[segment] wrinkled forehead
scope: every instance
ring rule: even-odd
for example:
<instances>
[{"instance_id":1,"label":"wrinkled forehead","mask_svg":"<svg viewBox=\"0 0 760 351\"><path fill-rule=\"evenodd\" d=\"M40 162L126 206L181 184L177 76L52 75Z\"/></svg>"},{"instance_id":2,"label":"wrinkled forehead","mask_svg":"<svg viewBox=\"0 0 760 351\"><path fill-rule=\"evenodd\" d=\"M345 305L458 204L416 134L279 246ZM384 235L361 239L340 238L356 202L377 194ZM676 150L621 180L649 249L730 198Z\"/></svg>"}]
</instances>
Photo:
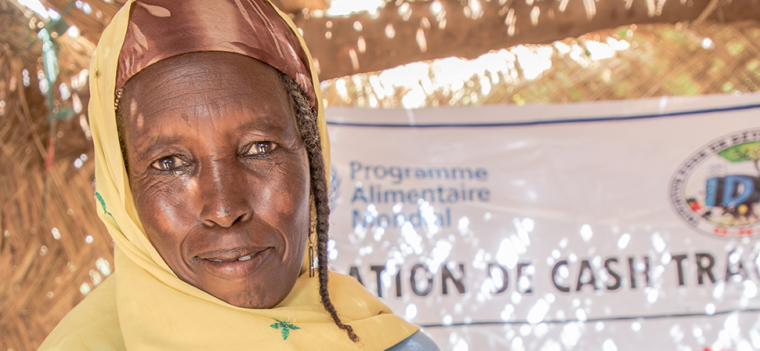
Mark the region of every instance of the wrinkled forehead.
<instances>
[{"instance_id":1,"label":"wrinkled forehead","mask_svg":"<svg viewBox=\"0 0 760 351\"><path fill-rule=\"evenodd\" d=\"M183 114L183 118L194 118L195 116L238 109L254 110L265 115L281 116L293 111L287 89L278 71L263 62L238 54L222 52L201 52L185 54L166 59L148 67L133 77L124 88L125 93L122 97L122 108L127 108L131 117L144 114L154 116L166 113L173 114Z\"/></svg>"},{"instance_id":2,"label":"wrinkled forehead","mask_svg":"<svg viewBox=\"0 0 760 351\"><path fill-rule=\"evenodd\" d=\"M116 91L120 90L130 78L151 65L168 58L188 53L214 51L237 53L262 61L287 75L299 84L312 106L316 107L315 95L310 76L308 58L298 39L270 3L265 0L139 0L132 5L129 24L118 62Z\"/></svg>"}]
</instances>

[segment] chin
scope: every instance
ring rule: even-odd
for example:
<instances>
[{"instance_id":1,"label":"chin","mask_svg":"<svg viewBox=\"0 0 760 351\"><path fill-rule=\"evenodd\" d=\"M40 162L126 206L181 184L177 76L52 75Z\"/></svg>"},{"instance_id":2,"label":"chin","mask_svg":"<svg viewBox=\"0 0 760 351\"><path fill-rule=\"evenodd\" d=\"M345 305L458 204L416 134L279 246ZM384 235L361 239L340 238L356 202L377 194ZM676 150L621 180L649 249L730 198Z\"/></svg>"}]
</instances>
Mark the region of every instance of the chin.
<instances>
[{"instance_id":1,"label":"chin","mask_svg":"<svg viewBox=\"0 0 760 351\"><path fill-rule=\"evenodd\" d=\"M251 293L246 292L232 298L228 300L223 300L231 305L242 308L251 309L268 309L273 307L280 303L284 299L287 294L286 294L280 298L277 298L273 296L267 296L255 295Z\"/></svg>"},{"instance_id":2,"label":"chin","mask_svg":"<svg viewBox=\"0 0 760 351\"><path fill-rule=\"evenodd\" d=\"M218 295L208 290L201 288L223 301L231 305L242 308L251 309L268 309L274 307L287 297L292 288L295 284L295 279L292 283L285 286L276 287L272 285L261 286L257 284L248 287L241 291L230 292L229 290L224 293ZM220 290L221 286L217 285L215 290Z\"/></svg>"}]
</instances>

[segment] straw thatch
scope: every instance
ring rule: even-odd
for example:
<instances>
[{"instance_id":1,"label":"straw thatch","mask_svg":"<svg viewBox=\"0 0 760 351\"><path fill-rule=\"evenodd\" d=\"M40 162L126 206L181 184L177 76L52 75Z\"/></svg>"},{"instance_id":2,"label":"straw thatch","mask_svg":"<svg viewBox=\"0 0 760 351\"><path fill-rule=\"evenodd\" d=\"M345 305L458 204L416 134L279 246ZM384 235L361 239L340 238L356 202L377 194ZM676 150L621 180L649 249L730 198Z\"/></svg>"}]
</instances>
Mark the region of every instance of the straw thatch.
<instances>
[{"instance_id":1,"label":"straw thatch","mask_svg":"<svg viewBox=\"0 0 760 351\"><path fill-rule=\"evenodd\" d=\"M402 0L390 2L375 14L357 14L342 18L317 17L306 12L295 16L294 21L301 29L314 57L323 79L381 70L413 62L454 56L458 57L475 58L488 51L524 44L545 44L591 32L633 24L672 23L701 23L706 20L724 23L749 19L760 20L760 4L755 0L722 0L592 1L545 0L541 1L487 0L443 0L407 2Z\"/></svg>"},{"instance_id":2,"label":"straw thatch","mask_svg":"<svg viewBox=\"0 0 760 351\"><path fill-rule=\"evenodd\" d=\"M497 0L440 0L426 1L386 0L386 4L374 14L360 13L337 17L326 17L324 9L329 0L272 0L289 13L300 30L314 57L317 70L323 79L381 70L412 62L453 56L474 58L488 51L523 44L542 44L595 31L633 24L668 23L700 23L707 21L731 22L751 19L760 20L760 5L757 0L681 0L635 1L631 0L581 1L555 0L531 1ZM80 28L81 35L96 43L100 33L124 1L118 0L88 2L63 0L41 0L45 5L61 13L64 19Z\"/></svg>"},{"instance_id":3,"label":"straw thatch","mask_svg":"<svg viewBox=\"0 0 760 351\"><path fill-rule=\"evenodd\" d=\"M62 317L113 270L112 243L95 212L92 153L84 110L68 120L52 124L47 122L48 113L39 86L38 72L42 70L36 31L42 25L39 18L23 8L4 1L0 5L0 27L4 28L0 56L0 350L34 350ZM760 25L757 21L719 24L710 21L695 25L643 25L601 31L562 41L565 45L585 47L587 42L602 42L608 37L629 42L632 46L604 60L576 59L555 49L551 57L552 67L534 79L527 79L519 63L512 64L510 73L502 74L487 95L480 86L482 77L475 75L458 91L432 91L425 99L424 106L500 103L558 102L632 98L665 95L687 95L711 93L755 91L760 80ZM63 17L80 28L82 37L59 36L61 73L57 84L65 82L85 107L88 95L85 82L80 79L93 47L92 40L121 4L117 1L93 3L90 15L75 7ZM368 106L374 92L369 80L376 72L342 78L346 94L337 89L338 79L323 83L328 105ZM398 107L409 88L399 87L382 99L375 95L379 106ZM63 99L55 85L56 108L74 107L73 98ZM69 0L48 0L44 3L61 11ZM705 38L711 39L711 47L704 49ZM55 160L46 171L45 159Z\"/></svg>"},{"instance_id":4,"label":"straw thatch","mask_svg":"<svg viewBox=\"0 0 760 351\"><path fill-rule=\"evenodd\" d=\"M81 169L72 168L72 161L91 148L77 117L69 121L58 123L53 135L56 145L56 161L46 173L43 164L47 153L51 127L46 121L47 111L39 86L38 72L43 68L39 60L39 44L35 45L35 32L29 29L30 25L36 27L38 22L25 16L19 8L4 2L0 6L0 25L5 28L0 59L0 283L0 350L35 350L46 335L67 312L85 296L79 290L82 283L93 284L89 276L103 273L96 270L95 263L100 256L112 263L111 244L97 218L92 201L93 162L85 162ZM67 38L61 38L61 77L67 81L87 65L87 56L71 50L92 50ZM59 102L57 108L71 107L71 102ZM86 100L86 87L76 90ZM87 234L96 238L90 245L86 241ZM53 234L54 229L60 235L57 240Z\"/></svg>"},{"instance_id":5,"label":"straw thatch","mask_svg":"<svg viewBox=\"0 0 760 351\"><path fill-rule=\"evenodd\" d=\"M657 96L732 93L736 94L757 91L760 84L760 23L755 20L729 24L710 23L690 27L675 25L635 25L600 31L542 46L528 46L528 50L535 51L541 47L550 49L551 67L535 79L527 79L519 62L506 60L509 70L496 73L497 77L483 69L465 81L461 89L453 91L444 87L427 93L424 102L416 107L433 106L492 104L556 103L644 98ZM375 72L323 82L322 89L328 106L385 107L401 107L403 98L410 90L408 86L394 87L392 94L376 92L378 86L370 84L371 77L381 75ZM631 48L618 51L610 58L594 60L587 48L590 43L603 44L608 38L625 41ZM574 56L557 50L558 42L570 47L576 46L584 50L583 54ZM484 95L481 84L484 77L492 84ZM437 76L432 66L428 77L434 84ZM506 50L511 53L519 51L514 47ZM374 99L376 106L369 103Z\"/></svg>"}]
</instances>

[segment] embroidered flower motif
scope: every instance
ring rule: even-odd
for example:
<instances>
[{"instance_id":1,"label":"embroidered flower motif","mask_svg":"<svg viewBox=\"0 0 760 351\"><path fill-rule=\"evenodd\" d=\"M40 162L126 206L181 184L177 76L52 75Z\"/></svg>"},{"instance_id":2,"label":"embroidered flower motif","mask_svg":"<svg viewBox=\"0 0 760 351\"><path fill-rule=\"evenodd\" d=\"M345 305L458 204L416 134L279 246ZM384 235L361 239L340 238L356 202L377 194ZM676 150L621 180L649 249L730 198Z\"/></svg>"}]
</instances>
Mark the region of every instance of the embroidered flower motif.
<instances>
[{"instance_id":1,"label":"embroidered flower motif","mask_svg":"<svg viewBox=\"0 0 760 351\"><path fill-rule=\"evenodd\" d=\"M103 209L104 213L108 215L113 219L116 226L119 227L119 226L115 219L111 213L107 211L105 202L101 195L96 191L95 194L95 196L100 203Z\"/></svg>"},{"instance_id":2,"label":"embroidered flower motif","mask_svg":"<svg viewBox=\"0 0 760 351\"><path fill-rule=\"evenodd\" d=\"M270 326L271 328L278 329L282 328L281 329L283 340L287 340L291 330L298 330L301 328L287 321L283 321L276 319L274 319L278 322L271 325Z\"/></svg>"},{"instance_id":3,"label":"embroidered flower motif","mask_svg":"<svg viewBox=\"0 0 760 351\"><path fill-rule=\"evenodd\" d=\"M104 213L110 215L108 216L114 217L110 214L111 213L107 211L105 202L101 195L97 192L96 191L95 195L97 199L100 203L103 209Z\"/></svg>"}]
</instances>

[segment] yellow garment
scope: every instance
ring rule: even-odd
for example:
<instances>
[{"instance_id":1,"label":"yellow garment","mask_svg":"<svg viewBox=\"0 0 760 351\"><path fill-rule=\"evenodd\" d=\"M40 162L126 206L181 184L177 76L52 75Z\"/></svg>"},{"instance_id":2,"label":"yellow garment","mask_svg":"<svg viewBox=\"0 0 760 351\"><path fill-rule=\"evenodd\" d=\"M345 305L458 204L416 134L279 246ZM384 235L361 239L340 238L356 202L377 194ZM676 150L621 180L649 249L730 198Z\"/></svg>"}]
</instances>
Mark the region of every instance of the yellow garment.
<instances>
[{"instance_id":1,"label":"yellow garment","mask_svg":"<svg viewBox=\"0 0 760 351\"><path fill-rule=\"evenodd\" d=\"M295 350L385 350L416 332L418 328L395 315L378 299L351 277L331 272L329 282L330 296L343 322L352 326L362 341L354 343L334 324L320 302L318 278L309 278L305 261L295 286L283 302L271 309L245 309L230 305L178 279L151 244L145 234L135 208L119 144L114 109L114 91L118 58L129 20L131 0L123 6L105 30L92 59L90 70L91 96L89 114L94 144L97 206L99 214L115 243L115 273L66 316L38 350L237 350L260 349ZM329 146L316 73L310 59L310 68L318 102L319 128L325 162L329 166ZM285 14L278 12L298 37L301 45L305 45L294 25Z\"/></svg>"}]
</instances>

